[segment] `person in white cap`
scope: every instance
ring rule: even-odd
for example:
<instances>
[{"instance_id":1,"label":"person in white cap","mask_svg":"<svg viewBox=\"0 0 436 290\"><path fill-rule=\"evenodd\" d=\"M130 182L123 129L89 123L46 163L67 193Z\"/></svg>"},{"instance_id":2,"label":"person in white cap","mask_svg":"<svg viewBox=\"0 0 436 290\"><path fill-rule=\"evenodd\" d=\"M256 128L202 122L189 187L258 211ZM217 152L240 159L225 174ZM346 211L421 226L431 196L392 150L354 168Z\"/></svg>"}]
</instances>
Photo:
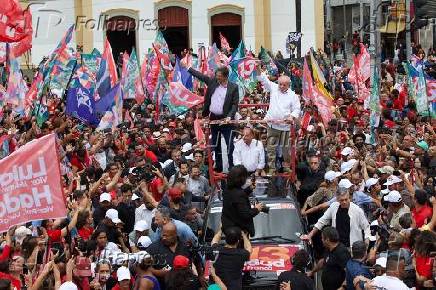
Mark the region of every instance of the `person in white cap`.
<instances>
[{"instance_id":1,"label":"person in white cap","mask_svg":"<svg viewBox=\"0 0 436 290\"><path fill-rule=\"evenodd\" d=\"M100 222L104 219L106 212L112 205L112 197L109 193L105 192L104 192L100 194L99 201L99 206L97 206L94 210L93 215L94 227L97 227Z\"/></svg>"},{"instance_id":2,"label":"person in white cap","mask_svg":"<svg viewBox=\"0 0 436 290\"><path fill-rule=\"evenodd\" d=\"M121 233L122 226L122 222L118 215L118 211L115 209L110 208L106 212L105 217L97 227L97 229L102 230L104 230L107 236L107 240L110 242L114 243L118 243L122 246L123 251L128 252L128 248L126 246L124 242L124 239Z\"/></svg>"},{"instance_id":3,"label":"person in white cap","mask_svg":"<svg viewBox=\"0 0 436 290\"><path fill-rule=\"evenodd\" d=\"M78 288L76 284L71 281L67 281L63 283L62 283L59 288L59 290L78 290Z\"/></svg>"},{"instance_id":4,"label":"person in white cap","mask_svg":"<svg viewBox=\"0 0 436 290\"><path fill-rule=\"evenodd\" d=\"M311 240L315 234L319 232L324 226L330 225L338 230L340 239L343 244L348 247L357 241L362 241L368 239L370 235L370 229L368 221L362 209L351 201L349 190L352 185L350 181L343 178L339 183L340 188L337 196L336 197L337 201L332 203L327 210L315 225L311 232L307 235L303 235L301 239L304 240Z\"/></svg>"},{"instance_id":5,"label":"person in white cap","mask_svg":"<svg viewBox=\"0 0 436 290\"><path fill-rule=\"evenodd\" d=\"M346 148L342 149L341 154L343 156L343 160L346 161L352 158L353 158L355 152L354 151L351 147L344 147Z\"/></svg>"},{"instance_id":6,"label":"person in white cap","mask_svg":"<svg viewBox=\"0 0 436 290\"><path fill-rule=\"evenodd\" d=\"M324 175L325 181L320 185L319 189L315 191L312 195L307 198L305 203L302 209L302 214L305 215L309 214L314 211L309 211L321 203L329 200L335 196L338 189L338 179L342 174L339 172L331 171L327 171ZM307 212L306 210L310 210Z\"/></svg>"},{"instance_id":7,"label":"person in white cap","mask_svg":"<svg viewBox=\"0 0 436 290\"><path fill-rule=\"evenodd\" d=\"M126 267L123 266L119 268L118 269L116 273L117 275L118 285L120 290L129 290L133 288L133 285L131 285L131 277L130 270Z\"/></svg>"},{"instance_id":8,"label":"person in white cap","mask_svg":"<svg viewBox=\"0 0 436 290\"><path fill-rule=\"evenodd\" d=\"M135 246L139 238L143 236L147 236L149 233L150 228L150 224L145 220L139 220L139 221L135 223L134 229L129 235L129 243L131 247Z\"/></svg>"},{"instance_id":9,"label":"person in white cap","mask_svg":"<svg viewBox=\"0 0 436 290\"><path fill-rule=\"evenodd\" d=\"M384 201L388 202L388 217L392 217L390 219L390 227L398 231L402 229L401 224L400 226L399 220L402 215L406 213L410 213L410 208L402 202L402 197L401 195L398 191L394 190L389 192L389 194L384 197Z\"/></svg>"}]
</instances>

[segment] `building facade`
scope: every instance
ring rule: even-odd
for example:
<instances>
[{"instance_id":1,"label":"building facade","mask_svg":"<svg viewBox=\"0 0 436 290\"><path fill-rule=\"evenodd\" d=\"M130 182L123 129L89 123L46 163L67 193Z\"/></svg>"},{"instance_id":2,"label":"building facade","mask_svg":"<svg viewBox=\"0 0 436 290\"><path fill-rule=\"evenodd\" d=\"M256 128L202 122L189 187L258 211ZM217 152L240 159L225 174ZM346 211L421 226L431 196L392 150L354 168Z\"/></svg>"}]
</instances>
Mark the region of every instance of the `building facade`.
<instances>
[{"instance_id":1,"label":"building facade","mask_svg":"<svg viewBox=\"0 0 436 290\"><path fill-rule=\"evenodd\" d=\"M34 38L31 54L31 63L36 64L53 50L69 26L76 23L76 33L73 41L87 53L96 48L102 52L106 37L111 43L115 55L125 50L130 51L134 46L141 59L152 45L157 29L161 29L171 50L176 53L185 48L193 48L195 53L200 45L208 46L215 42L219 45L219 34L222 33L234 49L242 38L247 48L257 53L262 46L274 52L281 51L286 58L286 39L289 32L302 32L300 51L305 52L311 47L324 48L324 4L322 0L244 0L234 1L212 0L59 0L55 1L22 1L24 5L30 4L33 16Z\"/></svg>"}]
</instances>

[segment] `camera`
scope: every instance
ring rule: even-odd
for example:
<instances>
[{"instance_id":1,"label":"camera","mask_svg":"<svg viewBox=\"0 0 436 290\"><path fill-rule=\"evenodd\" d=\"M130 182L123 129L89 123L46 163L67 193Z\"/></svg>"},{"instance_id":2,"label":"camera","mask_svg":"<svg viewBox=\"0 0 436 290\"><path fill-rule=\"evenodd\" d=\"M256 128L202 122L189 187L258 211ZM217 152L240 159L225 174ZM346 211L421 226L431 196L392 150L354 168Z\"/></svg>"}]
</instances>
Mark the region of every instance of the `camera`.
<instances>
[{"instance_id":1,"label":"camera","mask_svg":"<svg viewBox=\"0 0 436 290\"><path fill-rule=\"evenodd\" d=\"M149 181L153 180L154 176L153 170L157 170L156 169L151 162L146 162L144 166L140 167L136 167L132 172L135 176L136 175L139 180L144 180L147 182L151 182Z\"/></svg>"}]
</instances>

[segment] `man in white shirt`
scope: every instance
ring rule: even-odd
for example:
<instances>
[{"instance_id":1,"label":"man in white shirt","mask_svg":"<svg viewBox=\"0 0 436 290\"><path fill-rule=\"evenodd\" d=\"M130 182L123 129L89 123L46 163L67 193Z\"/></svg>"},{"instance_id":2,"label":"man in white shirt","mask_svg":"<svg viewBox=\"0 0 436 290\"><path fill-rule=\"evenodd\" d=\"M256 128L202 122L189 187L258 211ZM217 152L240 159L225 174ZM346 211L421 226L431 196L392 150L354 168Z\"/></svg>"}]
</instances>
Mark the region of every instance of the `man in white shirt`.
<instances>
[{"instance_id":1,"label":"man in white shirt","mask_svg":"<svg viewBox=\"0 0 436 290\"><path fill-rule=\"evenodd\" d=\"M268 123L267 135L268 141L267 145L268 163L270 174L275 173L276 150L278 145L282 147L283 157L285 162L290 162L289 145L290 141L289 138L290 124L278 124L272 121L285 120L291 122L297 120L300 116L301 107L300 106L300 99L290 88L290 78L283 75L279 77L278 84L270 81L265 73L260 73L260 64L258 67L259 74L258 79L262 84L265 90L270 91L270 104L265 119Z\"/></svg>"},{"instance_id":2,"label":"man in white shirt","mask_svg":"<svg viewBox=\"0 0 436 290\"><path fill-rule=\"evenodd\" d=\"M233 154L233 159L234 165L238 165L242 164L247 169L249 173L255 173L258 177L265 166L265 159L264 148L262 142L254 139L254 133L252 128L246 127L243 131L243 137L235 143L235 148Z\"/></svg>"},{"instance_id":3,"label":"man in white shirt","mask_svg":"<svg viewBox=\"0 0 436 290\"><path fill-rule=\"evenodd\" d=\"M371 280L361 276L358 276L354 279L353 284L359 286L355 289L361 289L362 281L365 289L375 289L398 290L403 290L416 289L414 288L410 288L400 279L404 274L404 261L402 261L402 258L397 255L393 254L393 255L388 256L386 264L386 275L378 276Z\"/></svg>"}]
</instances>

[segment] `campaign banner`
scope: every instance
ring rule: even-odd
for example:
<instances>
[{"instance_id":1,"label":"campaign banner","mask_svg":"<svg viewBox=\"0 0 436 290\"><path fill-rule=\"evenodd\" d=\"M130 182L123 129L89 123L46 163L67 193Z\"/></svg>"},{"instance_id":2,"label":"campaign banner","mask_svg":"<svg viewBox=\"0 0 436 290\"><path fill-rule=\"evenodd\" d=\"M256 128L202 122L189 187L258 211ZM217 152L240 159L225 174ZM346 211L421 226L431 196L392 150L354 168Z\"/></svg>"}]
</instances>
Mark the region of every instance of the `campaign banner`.
<instances>
[{"instance_id":1,"label":"campaign banner","mask_svg":"<svg viewBox=\"0 0 436 290\"><path fill-rule=\"evenodd\" d=\"M5 232L12 226L22 224L30 221L65 217L67 212L62 191L60 169L57 152L55 134L50 134L28 143L0 161L0 232Z\"/></svg>"},{"instance_id":2,"label":"campaign banner","mask_svg":"<svg viewBox=\"0 0 436 290\"><path fill-rule=\"evenodd\" d=\"M299 247L295 245L262 245L258 246L253 246L253 250L250 256L250 260L245 263L243 271L256 271L275 272L279 275L281 272L290 270L292 268L291 259L295 252L299 250Z\"/></svg>"}]
</instances>

